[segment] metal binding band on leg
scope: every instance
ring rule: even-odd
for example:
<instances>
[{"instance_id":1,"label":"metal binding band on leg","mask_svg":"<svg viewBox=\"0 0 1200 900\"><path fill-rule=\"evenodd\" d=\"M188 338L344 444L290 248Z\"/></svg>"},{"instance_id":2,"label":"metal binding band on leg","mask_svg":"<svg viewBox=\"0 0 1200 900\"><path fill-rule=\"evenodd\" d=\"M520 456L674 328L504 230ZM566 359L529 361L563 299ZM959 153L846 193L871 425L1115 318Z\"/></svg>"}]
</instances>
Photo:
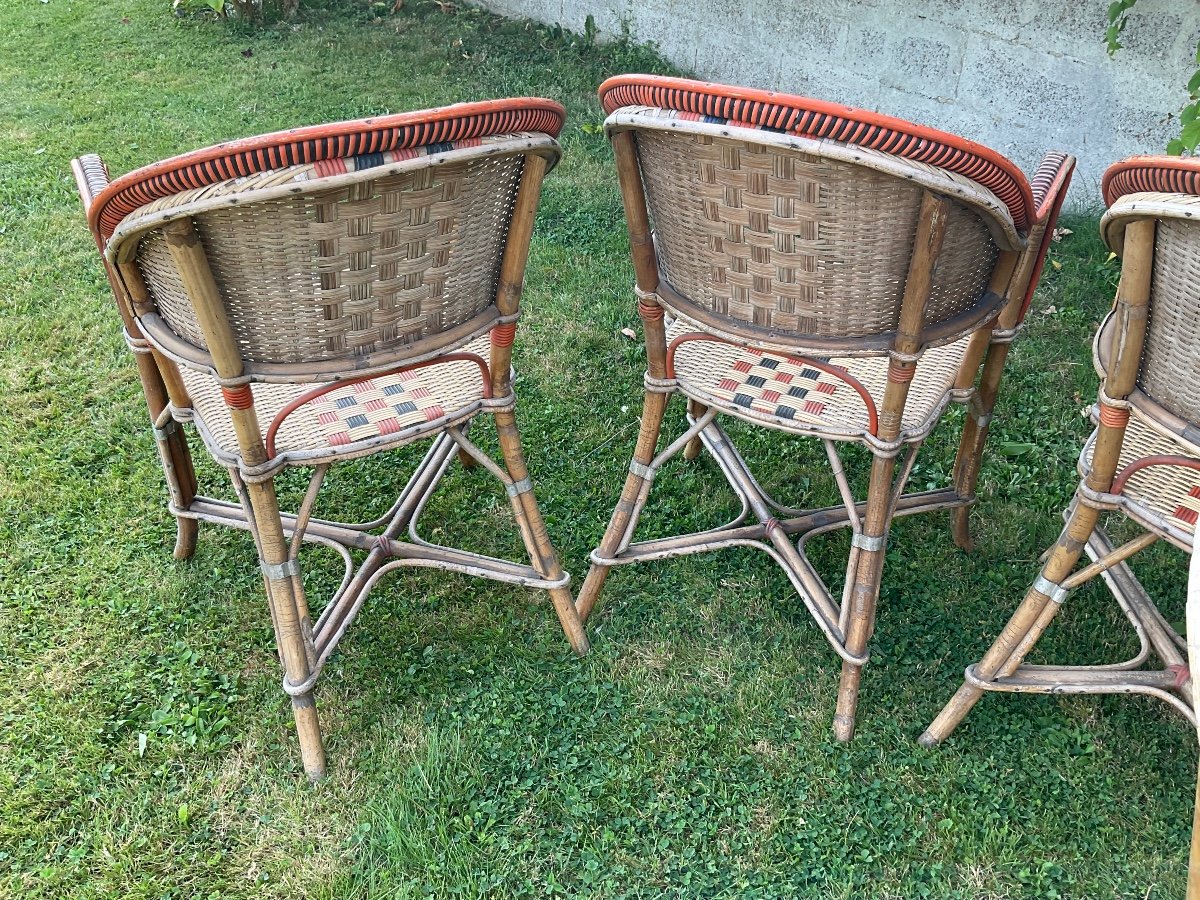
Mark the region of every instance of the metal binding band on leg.
<instances>
[{"instance_id":1,"label":"metal binding band on leg","mask_svg":"<svg viewBox=\"0 0 1200 900\"><path fill-rule=\"evenodd\" d=\"M1048 597L1052 603L1060 604L1064 602L1070 591L1062 586L1046 579L1043 575L1039 574L1035 580L1033 586L1034 590Z\"/></svg>"}]
</instances>

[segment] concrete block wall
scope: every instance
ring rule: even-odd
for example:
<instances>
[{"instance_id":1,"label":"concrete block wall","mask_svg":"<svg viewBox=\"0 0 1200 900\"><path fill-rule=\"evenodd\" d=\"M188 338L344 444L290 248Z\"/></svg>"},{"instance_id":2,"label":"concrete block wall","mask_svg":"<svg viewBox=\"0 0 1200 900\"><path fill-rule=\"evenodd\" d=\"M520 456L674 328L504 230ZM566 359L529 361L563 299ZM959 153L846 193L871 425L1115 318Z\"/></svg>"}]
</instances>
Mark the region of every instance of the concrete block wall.
<instances>
[{"instance_id":1,"label":"concrete block wall","mask_svg":"<svg viewBox=\"0 0 1200 900\"><path fill-rule=\"evenodd\" d=\"M1108 0L758 0L745 4L676 0L484 0L497 13L557 24L580 33L589 14L605 38L627 29L636 41L656 43L666 58L701 78L793 92L892 114L969 137L1002 152L1031 173L1046 150L1064 148L1081 160L1070 202L1077 207L1099 204L1099 179L1108 163L1134 154L1161 152L1178 131L1174 116L1183 104L1200 33L1200 0L1140 0L1131 15L1120 53L1109 59L1103 41Z\"/></svg>"}]
</instances>

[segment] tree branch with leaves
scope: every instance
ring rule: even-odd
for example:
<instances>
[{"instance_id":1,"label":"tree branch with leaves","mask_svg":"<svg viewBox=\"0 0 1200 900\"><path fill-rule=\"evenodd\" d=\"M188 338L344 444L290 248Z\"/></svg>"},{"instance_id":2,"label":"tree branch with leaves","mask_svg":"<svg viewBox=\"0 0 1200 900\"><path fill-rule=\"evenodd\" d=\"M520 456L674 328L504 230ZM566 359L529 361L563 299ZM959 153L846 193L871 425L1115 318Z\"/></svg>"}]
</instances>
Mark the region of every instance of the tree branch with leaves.
<instances>
[{"instance_id":1,"label":"tree branch with leaves","mask_svg":"<svg viewBox=\"0 0 1200 900\"><path fill-rule=\"evenodd\" d=\"M1198 45L1194 59L1196 69L1187 84L1189 102L1179 111L1180 134L1168 142L1167 153L1171 155L1195 155L1197 147L1200 143L1200 45ZM1115 0L1108 8L1107 15L1108 23L1105 38L1108 53L1111 57L1123 46L1120 39L1128 23L1129 13L1139 0Z\"/></svg>"}]
</instances>

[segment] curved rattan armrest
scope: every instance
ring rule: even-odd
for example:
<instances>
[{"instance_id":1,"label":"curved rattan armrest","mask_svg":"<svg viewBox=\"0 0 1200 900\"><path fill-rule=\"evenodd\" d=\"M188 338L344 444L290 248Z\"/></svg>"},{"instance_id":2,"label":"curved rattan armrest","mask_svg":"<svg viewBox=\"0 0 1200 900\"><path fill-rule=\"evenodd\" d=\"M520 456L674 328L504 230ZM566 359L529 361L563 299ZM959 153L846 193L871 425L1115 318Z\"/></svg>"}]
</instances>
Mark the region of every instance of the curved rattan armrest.
<instances>
[{"instance_id":1,"label":"curved rattan armrest","mask_svg":"<svg viewBox=\"0 0 1200 900\"><path fill-rule=\"evenodd\" d=\"M1122 195L1109 209L1102 218L1100 227L1103 238L1111 250L1119 255L1123 255L1125 230L1129 223L1141 219L1167 219L1200 220L1200 196L1181 193L1141 192Z\"/></svg>"},{"instance_id":2,"label":"curved rattan armrest","mask_svg":"<svg viewBox=\"0 0 1200 900\"><path fill-rule=\"evenodd\" d=\"M72 169L84 208L85 214L88 213L95 199L110 183L109 173L106 165L98 154L85 154L71 161Z\"/></svg>"},{"instance_id":3,"label":"curved rattan armrest","mask_svg":"<svg viewBox=\"0 0 1200 900\"><path fill-rule=\"evenodd\" d=\"M181 192L149 203L128 214L115 229L105 248L105 257L113 262L126 261L137 248L137 239L146 232L178 219L192 217L211 209L316 193L367 180L492 156L523 153L543 156L551 166L561 157L561 149L557 141L548 134L524 133L498 136L474 146L456 148L396 162L323 177L310 177L316 166L298 166L263 172Z\"/></svg>"},{"instance_id":4,"label":"curved rattan armrest","mask_svg":"<svg viewBox=\"0 0 1200 900\"><path fill-rule=\"evenodd\" d=\"M935 166L876 150L823 138L811 138L725 123L712 123L676 118L652 107L623 107L610 115L605 122L606 133L611 137L623 131L652 129L662 131L730 138L827 158L873 170L912 182L975 209L980 215L1000 249L1019 251L1026 248L1026 240L1018 231L1007 206L993 193L969 178Z\"/></svg>"}]
</instances>

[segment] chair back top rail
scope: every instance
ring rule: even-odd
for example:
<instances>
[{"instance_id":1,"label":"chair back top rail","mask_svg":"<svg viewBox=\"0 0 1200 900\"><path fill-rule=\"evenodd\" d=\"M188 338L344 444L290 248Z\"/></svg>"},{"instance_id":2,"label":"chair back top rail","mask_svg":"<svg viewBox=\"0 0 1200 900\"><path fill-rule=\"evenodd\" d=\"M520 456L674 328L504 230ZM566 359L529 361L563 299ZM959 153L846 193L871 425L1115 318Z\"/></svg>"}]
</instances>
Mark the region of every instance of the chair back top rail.
<instances>
[{"instance_id":1,"label":"chair back top rail","mask_svg":"<svg viewBox=\"0 0 1200 900\"><path fill-rule=\"evenodd\" d=\"M929 164L966 177L998 196L1008 207L1017 231L1025 232L1038 217L1033 192L1021 169L996 151L962 137L886 115L839 104L784 93L663 76L630 74L610 78L599 87L600 101L607 115L627 106L644 106L690 113L707 122L736 125L854 145Z\"/></svg>"},{"instance_id":2,"label":"chair back top rail","mask_svg":"<svg viewBox=\"0 0 1200 900\"><path fill-rule=\"evenodd\" d=\"M103 244L126 215L147 203L182 191L274 169L366 155L519 132L541 132L557 139L565 118L565 110L557 101L541 98L514 98L457 104L439 108L296 128L227 142L179 155L141 168L113 180L96 198L88 212L88 222Z\"/></svg>"}]
</instances>

